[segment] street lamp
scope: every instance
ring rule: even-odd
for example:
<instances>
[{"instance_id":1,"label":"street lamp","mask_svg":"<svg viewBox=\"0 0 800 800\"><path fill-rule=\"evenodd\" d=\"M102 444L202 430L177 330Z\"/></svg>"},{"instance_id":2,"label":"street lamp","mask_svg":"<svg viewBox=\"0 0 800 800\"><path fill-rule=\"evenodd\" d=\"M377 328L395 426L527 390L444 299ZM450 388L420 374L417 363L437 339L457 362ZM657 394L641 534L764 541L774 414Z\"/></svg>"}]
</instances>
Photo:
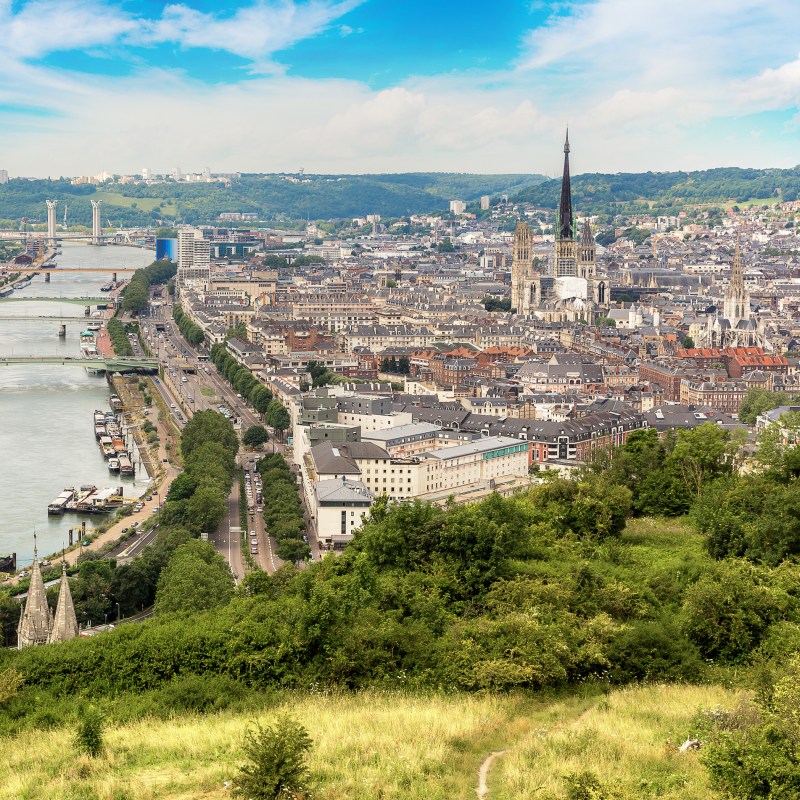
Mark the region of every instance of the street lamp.
<instances>
[{"instance_id":1,"label":"street lamp","mask_svg":"<svg viewBox=\"0 0 800 800\"><path fill-rule=\"evenodd\" d=\"M116 604L117 610L117 621L121 620L120 619L120 604L117 600Z\"/></svg>"}]
</instances>

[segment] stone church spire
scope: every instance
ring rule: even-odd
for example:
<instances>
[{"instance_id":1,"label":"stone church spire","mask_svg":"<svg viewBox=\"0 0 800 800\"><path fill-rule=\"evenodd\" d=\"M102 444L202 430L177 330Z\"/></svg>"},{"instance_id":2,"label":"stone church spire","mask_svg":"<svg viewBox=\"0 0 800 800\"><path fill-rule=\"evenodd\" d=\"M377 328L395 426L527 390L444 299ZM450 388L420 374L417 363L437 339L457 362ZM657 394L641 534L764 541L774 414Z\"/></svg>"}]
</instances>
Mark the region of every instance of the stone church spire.
<instances>
[{"instance_id":1,"label":"stone church spire","mask_svg":"<svg viewBox=\"0 0 800 800\"><path fill-rule=\"evenodd\" d=\"M79 632L77 620L66 571L66 562L62 562L62 573L58 601L48 642L55 643L65 641L77 637Z\"/></svg>"},{"instance_id":2,"label":"stone church spire","mask_svg":"<svg viewBox=\"0 0 800 800\"><path fill-rule=\"evenodd\" d=\"M46 593L39 565L35 534L34 536L34 557L26 603L18 625L18 649L31 645L43 644L47 643L50 635L52 617L47 601Z\"/></svg>"},{"instance_id":3,"label":"stone church spire","mask_svg":"<svg viewBox=\"0 0 800 800\"><path fill-rule=\"evenodd\" d=\"M571 240L574 238L572 205L571 198L571 184L570 179L569 158L570 148L567 130L564 147L564 162L561 191L558 214L556 238L560 240Z\"/></svg>"},{"instance_id":4,"label":"stone church spire","mask_svg":"<svg viewBox=\"0 0 800 800\"><path fill-rule=\"evenodd\" d=\"M737 240L729 285L726 290L723 303L723 317L729 321L731 326L735 327L742 321L749 321L751 314L749 293L745 286L739 244Z\"/></svg>"}]
</instances>

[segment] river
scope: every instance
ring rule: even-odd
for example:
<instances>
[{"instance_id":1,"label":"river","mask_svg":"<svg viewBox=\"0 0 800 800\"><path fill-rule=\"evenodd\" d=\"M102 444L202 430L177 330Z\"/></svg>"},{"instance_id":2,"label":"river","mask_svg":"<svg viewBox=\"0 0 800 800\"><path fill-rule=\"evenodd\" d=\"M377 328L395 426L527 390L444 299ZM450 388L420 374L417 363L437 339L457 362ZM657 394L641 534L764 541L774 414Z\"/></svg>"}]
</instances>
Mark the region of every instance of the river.
<instances>
[{"instance_id":1,"label":"river","mask_svg":"<svg viewBox=\"0 0 800 800\"><path fill-rule=\"evenodd\" d=\"M106 518L66 514L60 517L47 516L47 505L67 486L94 484L101 487L136 483L139 493L146 477L144 470L131 480L109 472L94 437L92 411L109 407L110 390L104 376L89 375L83 367L25 365L0 368L0 554L16 552L18 566L30 563L33 556L33 535L36 531L40 556L58 551L68 540L68 531L85 519L89 528ZM26 288L14 291L12 298L55 298L47 301L13 302L0 300L0 355L80 354L79 333L85 329L84 308L81 304L57 302L56 298L101 297L100 287L111 279L111 274L55 273L48 284L40 274ZM55 257L59 267L90 267L96 269L145 266L153 260L153 253L140 248L120 246L97 247L65 241L62 255ZM59 320L10 318L23 316L82 317L66 321L67 337L58 338Z\"/></svg>"}]
</instances>

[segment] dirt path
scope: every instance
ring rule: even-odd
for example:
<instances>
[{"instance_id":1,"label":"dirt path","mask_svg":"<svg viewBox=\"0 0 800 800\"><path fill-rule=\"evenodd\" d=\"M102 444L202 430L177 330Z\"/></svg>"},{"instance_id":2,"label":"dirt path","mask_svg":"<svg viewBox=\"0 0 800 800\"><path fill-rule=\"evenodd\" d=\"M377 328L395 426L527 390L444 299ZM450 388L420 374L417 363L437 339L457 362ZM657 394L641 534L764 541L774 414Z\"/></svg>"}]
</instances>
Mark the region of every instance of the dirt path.
<instances>
[{"instance_id":1,"label":"dirt path","mask_svg":"<svg viewBox=\"0 0 800 800\"><path fill-rule=\"evenodd\" d=\"M488 784L487 782L489 770L494 760L507 752L507 749L493 752L485 758L480 767L478 777L478 786L476 790L479 800L485 800L488 796Z\"/></svg>"}]
</instances>

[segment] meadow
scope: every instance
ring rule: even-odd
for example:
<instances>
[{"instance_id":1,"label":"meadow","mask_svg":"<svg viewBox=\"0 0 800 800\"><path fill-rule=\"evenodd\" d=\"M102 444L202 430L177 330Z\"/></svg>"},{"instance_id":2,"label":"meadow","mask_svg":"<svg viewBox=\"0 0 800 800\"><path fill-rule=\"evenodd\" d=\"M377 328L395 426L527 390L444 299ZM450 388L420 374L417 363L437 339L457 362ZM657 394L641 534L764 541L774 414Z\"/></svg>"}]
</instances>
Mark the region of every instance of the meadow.
<instances>
[{"instance_id":1,"label":"meadow","mask_svg":"<svg viewBox=\"0 0 800 800\"><path fill-rule=\"evenodd\" d=\"M569 797L570 774L588 772L596 775L605 793L596 797L698 800L711 795L696 753L678 754L677 747L692 731L692 720L700 708L733 705L734 693L718 687L656 685L625 688L605 694L593 688L562 698L547 694L462 695L409 695L375 691L335 694L296 694L242 711L159 719L146 718L107 728L105 753L96 760L76 753L70 727L24 732L17 737L0 739L0 798L11 800L180 800L230 797L226 782L232 780L240 762L240 745L246 729L255 719L268 724L280 711L287 711L306 727L314 742L308 763L323 800L457 800L475 797L479 767L490 752L506 751L493 761L488 777L488 798L562 800Z\"/></svg>"}]
</instances>

